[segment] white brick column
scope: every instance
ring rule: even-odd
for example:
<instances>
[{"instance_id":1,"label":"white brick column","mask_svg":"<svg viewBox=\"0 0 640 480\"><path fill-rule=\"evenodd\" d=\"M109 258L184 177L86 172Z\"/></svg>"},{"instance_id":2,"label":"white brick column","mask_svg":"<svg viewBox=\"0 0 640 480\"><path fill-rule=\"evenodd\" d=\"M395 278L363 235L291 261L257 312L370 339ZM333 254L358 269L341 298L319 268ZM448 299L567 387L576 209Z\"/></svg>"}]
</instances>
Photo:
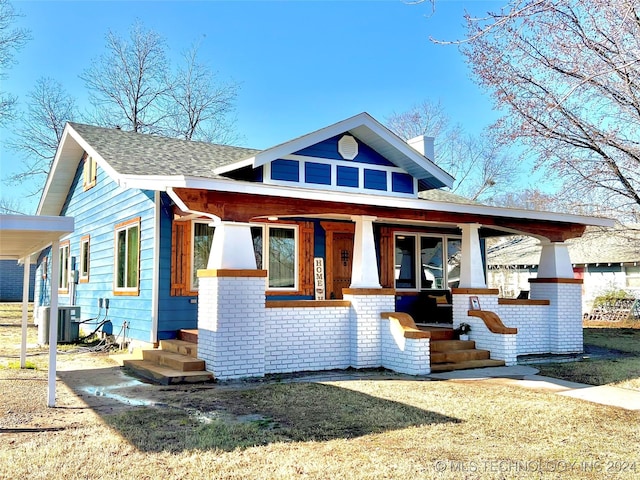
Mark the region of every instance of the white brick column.
<instances>
[{"instance_id":1,"label":"white brick column","mask_svg":"<svg viewBox=\"0 0 640 480\"><path fill-rule=\"evenodd\" d=\"M226 379L265 376L265 279L267 274L266 270L199 270L198 334L198 356L205 361L207 370L211 371L217 379Z\"/></svg>"},{"instance_id":2,"label":"white brick column","mask_svg":"<svg viewBox=\"0 0 640 480\"><path fill-rule=\"evenodd\" d=\"M551 302L547 309L547 320L549 331L549 344L551 353L574 353L583 352L582 305L582 280L570 278L537 278L528 280L531 284L531 299L547 299Z\"/></svg>"},{"instance_id":3,"label":"white brick column","mask_svg":"<svg viewBox=\"0 0 640 480\"><path fill-rule=\"evenodd\" d=\"M350 336L351 366L355 368L374 368L382 365L381 313L395 310L395 289L343 289L344 299L351 302Z\"/></svg>"}]
</instances>

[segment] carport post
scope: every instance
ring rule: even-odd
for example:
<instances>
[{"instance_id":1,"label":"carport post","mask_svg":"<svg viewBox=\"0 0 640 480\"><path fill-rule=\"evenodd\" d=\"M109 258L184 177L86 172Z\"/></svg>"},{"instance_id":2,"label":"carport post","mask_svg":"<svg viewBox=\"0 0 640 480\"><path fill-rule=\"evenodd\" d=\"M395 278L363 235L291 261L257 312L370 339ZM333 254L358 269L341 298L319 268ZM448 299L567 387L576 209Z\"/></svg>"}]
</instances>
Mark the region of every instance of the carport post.
<instances>
[{"instance_id":1,"label":"carport post","mask_svg":"<svg viewBox=\"0 0 640 480\"><path fill-rule=\"evenodd\" d=\"M22 313L22 334L21 343L20 364L20 368L23 369L26 367L26 351L27 345L28 305L29 289L30 263L31 257L29 256L22 259L24 272L23 281Z\"/></svg>"},{"instance_id":2,"label":"carport post","mask_svg":"<svg viewBox=\"0 0 640 480\"><path fill-rule=\"evenodd\" d=\"M48 382L48 407L55 407L56 393L56 364L58 325L58 296L60 261L59 247L60 243L59 238L53 241L51 249L51 293L50 310L49 333L49 359Z\"/></svg>"}]
</instances>

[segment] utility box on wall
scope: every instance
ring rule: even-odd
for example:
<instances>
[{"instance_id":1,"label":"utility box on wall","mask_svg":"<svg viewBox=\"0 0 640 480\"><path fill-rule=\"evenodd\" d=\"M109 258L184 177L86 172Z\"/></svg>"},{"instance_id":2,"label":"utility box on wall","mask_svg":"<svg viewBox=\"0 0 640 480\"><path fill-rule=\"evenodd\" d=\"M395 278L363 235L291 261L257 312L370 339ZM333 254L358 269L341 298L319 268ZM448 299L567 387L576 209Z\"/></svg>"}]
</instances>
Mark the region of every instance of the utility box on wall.
<instances>
[{"instance_id":1,"label":"utility box on wall","mask_svg":"<svg viewBox=\"0 0 640 480\"><path fill-rule=\"evenodd\" d=\"M58 306L58 321L57 342L62 343L70 343L78 340L79 336L80 310L80 306ZM38 343L44 345L49 343L50 307L43 307L40 313L41 317L38 323Z\"/></svg>"}]
</instances>

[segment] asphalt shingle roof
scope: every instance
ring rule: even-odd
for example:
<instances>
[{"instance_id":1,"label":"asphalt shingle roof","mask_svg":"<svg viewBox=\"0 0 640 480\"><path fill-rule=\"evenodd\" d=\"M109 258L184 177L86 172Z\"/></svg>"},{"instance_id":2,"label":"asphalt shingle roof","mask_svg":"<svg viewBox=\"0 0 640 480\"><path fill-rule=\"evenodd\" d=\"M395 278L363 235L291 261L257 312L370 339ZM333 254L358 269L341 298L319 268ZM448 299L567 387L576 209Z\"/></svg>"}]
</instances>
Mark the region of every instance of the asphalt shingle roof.
<instances>
[{"instance_id":1,"label":"asphalt shingle roof","mask_svg":"<svg viewBox=\"0 0 640 480\"><path fill-rule=\"evenodd\" d=\"M254 156L259 150L158 136L76 123L70 123L71 127L96 150L99 155L118 173L124 175L157 175L162 176L185 175L207 178L217 177L212 173L215 168L233 163Z\"/></svg>"}]
</instances>

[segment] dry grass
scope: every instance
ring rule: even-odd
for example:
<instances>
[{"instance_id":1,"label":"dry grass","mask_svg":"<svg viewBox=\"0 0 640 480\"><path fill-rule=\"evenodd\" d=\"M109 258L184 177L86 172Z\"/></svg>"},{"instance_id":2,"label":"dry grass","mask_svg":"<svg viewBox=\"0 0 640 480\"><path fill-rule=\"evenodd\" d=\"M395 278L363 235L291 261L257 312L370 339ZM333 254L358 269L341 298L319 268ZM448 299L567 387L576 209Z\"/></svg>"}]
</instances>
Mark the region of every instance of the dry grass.
<instances>
[{"instance_id":1,"label":"dry grass","mask_svg":"<svg viewBox=\"0 0 640 480\"><path fill-rule=\"evenodd\" d=\"M465 381L421 381L390 375L387 380L360 380L319 383L259 383L170 387L144 386L138 391L161 402L158 406L114 408L106 401L75 392L69 386L80 371L65 371L58 383L58 409L45 408L46 371L0 369L0 478L61 479L113 478L162 479L215 478L242 479L339 478L343 479L520 478L631 478L640 476L640 430L630 427L639 423L640 414L517 386L507 380ZM60 357L63 369L70 356Z\"/></svg>"},{"instance_id":2,"label":"dry grass","mask_svg":"<svg viewBox=\"0 0 640 480\"><path fill-rule=\"evenodd\" d=\"M595 385L613 385L624 388L640 390L640 329L634 328L598 328L584 328L584 343L593 346L625 353L616 357L607 359L593 359L577 362L541 365L537 366L540 370L541 374L572 381Z\"/></svg>"}]
</instances>

